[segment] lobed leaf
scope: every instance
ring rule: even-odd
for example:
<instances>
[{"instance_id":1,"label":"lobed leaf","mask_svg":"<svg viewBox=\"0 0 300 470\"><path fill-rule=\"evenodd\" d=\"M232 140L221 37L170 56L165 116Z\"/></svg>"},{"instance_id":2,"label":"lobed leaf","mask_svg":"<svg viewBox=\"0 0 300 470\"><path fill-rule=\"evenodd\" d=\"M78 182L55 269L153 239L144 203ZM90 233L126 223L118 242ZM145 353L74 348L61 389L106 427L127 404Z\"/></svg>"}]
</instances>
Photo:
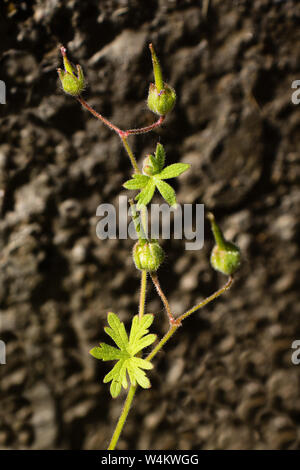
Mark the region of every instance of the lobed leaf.
<instances>
[{"instance_id":1,"label":"lobed leaf","mask_svg":"<svg viewBox=\"0 0 300 470\"><path fill-rule=\"evenodd\" d=\"M165 154L164 147L161 145L163 144L158 143L157 145L155 154L157 162L159 169L160 173L161 172L164 166L165 162Z\"/></svg>"},{"instance_id":2,"label":"lobed leaf","mask_svg":"<svg viewBox=\"0 0 300 470\"><path fill-rule=\"evenodd\" d=\"M137 205L137 209L141 209L142 206L146 206L151 200L153 196L155 189L155 181L151 178L150 177L146 187L137 195L135 199L138 201Z\"/></svg>"},{"instance_id":3,"label":"lobed leaf","mask_svg":"<svg viewBox=\"0 0 300 470\"><path fill-rule=\"evenodd\" d=\"M180 163L176 163L170 165L165 168L157 175L156 176L161 179L166 179L173 178L178 176L190 168L190 164Z\"/></svg>"},{"instance_id":4,"label":"lobed leaf","mask_svg":"<svg viewBox=\"0 0 300 470\"><path fill-rule=\"evenodd\" d=\"M130 350L133 355L135 355L140 351L144 349L150 345L156 340L157 336L154 334L150 334L145 336L144 337L137 341L135 343L132 347L130 344Z\"/></svg>"},{"instance_id":5,"label":"lobed leaf","mask_svg":"<svg viewBox=\"0 0 300 470\"><path fill-rule=\"evenodd\" d=\"M100 347L93 348L90 352L95 358L105 361L110 360L117 360L116 364L104 378L103 383L111 382L110 388L110 392L113 398L117 397L120 393L122 387L126 389L128 386L127 373L132 385L138 384L144 388L150 388L150 382L143 370L149 370L153 368L152 363L140 357L135 357L136 354L155 341L156 335L148 333L154 318L153 314L146 314L140 320L137 315L133 318L129 338L129 340L124 325L115 314L110 312L108 315L108 322L110 326L105 328L106 333L112 338L119 348L114 347L101 342Z\"/></svg>"},{"instance_id":6,"label":"lobed leaf","mask_svg":"<svg viewBox=\"0 0 300 470\"><path fill-rule=\"evenodd\" d=\"M162 196L170 206L176 206L176 195L174 189L167 183L161 180L157 180L156 184L159 191Z\"/></svg>"},{"instance_id":7,"label":"lobed leaf","mask_svg":"<svg viewBox=\"0 0 300 470\"><path fill-rule=\"evenodd\" d=\"M108 315L108 322L111 328L105 327L105 331L113 340L121 350L126 348L128 345L128 339L124 324L124 323L120 322L119 318L114 313L110 312Z\"/></svg>"},{"instance_id":8,"label":"lobed leaf","mask_svg":"<svg viewBox=\"0 0 300 470\"><path fill-rule=\"evenodd\" d=\"M146 186L149 181L149 176L136 174L138 175L133 175L133 179L126 181L123 185L126 189L133 190L138 189L142 189Z\"/></svg>"},{"instance_id":9,"label":"lobed leaf","mask_svg":"<svg viewBox=\"0 0 300 470\"><path fill-rule=\"evenodd\" d=\"M90 349L90 354L94 357L98 359L100 359L104 361L112 360L116 360L120 359L124 356L124 352L112 346L108 345L104 343L100 343L100 347L94 347L91 351Z\"/></svg>"}]
</instances>

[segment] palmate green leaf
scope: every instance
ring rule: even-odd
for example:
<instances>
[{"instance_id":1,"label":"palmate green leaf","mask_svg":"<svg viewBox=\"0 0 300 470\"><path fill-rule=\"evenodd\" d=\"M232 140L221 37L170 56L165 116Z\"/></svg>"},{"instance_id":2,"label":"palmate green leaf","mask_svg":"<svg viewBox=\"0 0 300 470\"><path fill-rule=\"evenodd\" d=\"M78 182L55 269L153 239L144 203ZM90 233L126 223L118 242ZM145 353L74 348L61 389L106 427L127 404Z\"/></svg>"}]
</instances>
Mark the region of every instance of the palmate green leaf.
<instances>
[{"instance_id":1,"label":"palmate green leaf","mask_svg":"<svg viewBox=\"0 0 300 470\"><path fill-rule=\"evenodd\" d=\"M161 179L166 179L173 178L178 176L190 168L190 164L180 163L177 163L170 165L165 168L157 175L156 176Z\"/></svg>"},{"instance_id":2,"label":"palmate green leaf","mask_svg":"<svg viewBox=\"0 0 300 470\"><path fill-rule=\"evenodd\" d=\"M127 181L122 185L127 189L132 190L139 189L143 189L148 183L150 178L149 177L149 176L137 174L135 175L133 175L133 179Z\"/></svg>"},{"instance_id":3,"label":"palmate green leaf","mask_svg":"<svg viewBox=\"0 0 300 470\"><path fill-rule=\"evenodd\" d=\"M142 207L147 205L152 199L155 189L155 184L156 186L154 179L150 177L146 187L137 195L135 199L139 202L137 204L137 208L139 211Z\"/></svg>"},{"instance_id":4,"label":"palmate green leaf","mask_svg":"<svg viewBox=\"0 0 300 470\"><path fill-rule=\"evenodd\" d=\"M156 181L156 185L159 191L162 196L170 206L172 206L176 207L177 203L176 202L176 195L174 189L167 183L161 180Z\"/></svg>"},{"instance_id":5,"label":"palmate green leaf","mask_svg":"<svg viewBox=\"0 0 300 470\"><path fill-rule=\"evenodd\" d=\"M147 334L151 325L153 321L153 315L144 315L140 321L137 316L133 318L131 330L129 340L129 345L128 349L133 356L137 354L137 353L151 344L155 341L156 335L151 334Z\"/></svg>"},{"instance_id":6,"label":"palmate green leaf","mask_svg":"<svg viewBox=\"0 0 300 470\"><path fill-rule=\"evenodd\" d=\"M128 343L128 339L124 324L124 323L120 321L118 317L114 313L110 312L108 314L108 322L110 326L105 328L105 332L109 335L121 350L126 350L127 345Z\"/></svg>"},{"instance_id":7,"label":"palmate green leaf","mask_svg":"<svg viewBox=\"0 0 300 470\"><path fill-rule=\"evenodd\" d=\"M143 370L149 370L153 368L151 362L134 356L156 340L156 335L148 333L154 317L150 314L144 315L140 320L137 315L133 318L129 338L128 337L124 325L114 313L108 313L108 319L109 327L105 328L106 333L110 336L120 349L103 343L98 347L93 348L90 352L92 356L103 361L112 360L116 360L117 362L112 369L104 378L104 383L111 382L110 391L113 398L118 396L122 387L126 389L128 386L127 374L132 385L139 385L144 388L150 388L150 382Z\"/></svg>"}]
</instances>

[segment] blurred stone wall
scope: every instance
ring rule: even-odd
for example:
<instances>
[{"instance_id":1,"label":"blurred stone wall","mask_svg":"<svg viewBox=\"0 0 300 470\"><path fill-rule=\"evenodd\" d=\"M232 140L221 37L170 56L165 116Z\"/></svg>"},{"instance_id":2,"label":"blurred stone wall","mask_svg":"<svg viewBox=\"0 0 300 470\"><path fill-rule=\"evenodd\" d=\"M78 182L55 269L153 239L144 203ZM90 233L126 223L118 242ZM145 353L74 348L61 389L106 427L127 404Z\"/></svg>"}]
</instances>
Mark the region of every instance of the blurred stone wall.
<instances>
[{"instance_id":1,"label":"blurred stone wall","mask_svg":"<svg viewBox=\"0 0 300 470\"><path fill-rule=\"evenodd\" d=\"M7 105L0 105L0 337L7 345L7 365L0 365L0 447L6 449L98 449L106 448L125 396L112 401L102 379L110 367L93 359L87 351L103 339L107 311L117 312L126 324L137 311L139 278L131 259L132 240L99 240L96 235L96 208L101 202L117 204L123 182L131 176L130 164L117 136L80 108L77 102L61 92L55 68L61 65L58 46L64 43L75 63L82 64L89 83L84 96L91 104L123 129L151 124L155 118L147 109L145 101L152 72L148 43L152 40L161 60L167 81L177 90L178 104L161 129L147 135L130 138L140 164L160 140L166 148L168 163L191 162L193 170L174 181L180 203L202 203L215 214L229 238L238 243L243 253L243 265L230 292L191 318L156 359L151 391L139 391L118 448L126 449L262 449L299 448L300 428L300 367L291 363L291 343L300 337L299 296L299 231L300 202L299 109L291 100L293 80L300 79L299 11L296 1L264 0L213 0L206 2L187 0L89 0L45 0L25 1L7 0L1 2L0 78L7 86ZM199 251L185 251L183 241L164 241L167 259L160 271L160 280L175 313L179 314L225 283L224 277L213 272L208 263L213 238L206 226L205 247ZM160 301L152 288L148 295L147 310L158 315L153 328L160 336L168 327Z\"/></svg>"}]
</instances>

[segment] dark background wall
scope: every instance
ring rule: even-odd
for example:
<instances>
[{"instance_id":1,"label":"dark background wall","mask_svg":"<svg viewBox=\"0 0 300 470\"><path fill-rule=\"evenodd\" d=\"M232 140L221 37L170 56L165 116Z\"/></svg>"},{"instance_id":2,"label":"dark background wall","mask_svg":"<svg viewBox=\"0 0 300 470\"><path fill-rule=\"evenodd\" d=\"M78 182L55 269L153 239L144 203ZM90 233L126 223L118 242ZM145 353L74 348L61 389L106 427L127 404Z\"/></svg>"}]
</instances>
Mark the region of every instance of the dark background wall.
<instances>
[{"instance_id":1,"label":"dark background wall","mask_svg":"<svg viewBox=\"0 0 300 470\"><path fill-rule=\"evenodd\" d=\"M168 162L191 162L192 170L175 182L179 203L202 203L215 213L228 238L237 241L243 253L243 264L231 292L189 319L155 362L151 391L139 392L118 448L179 449L261 449L298 448L300 435L300 367L291 363L291 343L300 337L299 302L299 224L300 206L299 107L291 103L291 81L300 79L299 12L296 1L260 0L210 0L208 13L200 1L53 0L1 1L0 77L7 85L7 105L0 105L0 232L0 335L7 345L7 365L0 365L0 447L5 448L35 448L94 449L106 447L124 398L112 400L102 378L109 368L88 355L89 349L103 339L107 311L115 311L127 325L137 312L139 278L131 259L132 240L100 241L96 235L96 207L101 203L117 203L122 184L131 174L130 164L116 136L86 112L70 97L62 94L55 70L61 63L58 46L64 43L74 62L82 64L89 83L84 98L123 129L151 124L155 118L146 108L145 100L152 73L148 44L152 40L163 65L166 78L178 93L177 105L161 129L148 135L130 138L139 161L161 141L166 147ZM185 252L183 241L164 241L167 258L159 277L177 315L225 283L224 277L213 272L208 263L213 238L206 226L205 249ZM157 313L154 329L160 335L168 328L162 306L153 289L148 294L148 311Z\"/></svg>"}]
</instances>

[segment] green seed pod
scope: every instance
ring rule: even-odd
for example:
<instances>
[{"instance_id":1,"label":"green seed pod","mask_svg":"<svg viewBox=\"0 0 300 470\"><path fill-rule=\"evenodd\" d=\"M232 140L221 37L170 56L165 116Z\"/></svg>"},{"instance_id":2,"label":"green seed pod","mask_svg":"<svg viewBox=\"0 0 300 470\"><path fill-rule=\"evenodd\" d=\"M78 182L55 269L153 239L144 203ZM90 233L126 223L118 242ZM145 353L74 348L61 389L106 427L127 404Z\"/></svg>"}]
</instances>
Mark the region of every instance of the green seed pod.
<instances>
[{"instance_id":1,"label":"green seed pod","mask_svg":"<svg viewBox=\"0 0 300 470\"><path fill-rule=\"evenodd\" d=\"M149 241L144 242L138 241L135 245L133 251L133 257L136 268L142 271L144 270L150 272L157 271L164 259L164 251L156 240Z\"/></svg>"},{"instance_id":2,"label":"green seed pod","mask_svg":"<svg viewBox=\"0 0 300 470\"><path fill-rule=\"evenodd\" d=\"M79 64L75 67L71 64L66 55L66 49L63 47L61 47L61 51L63 58L64 66L64 70L58 68L57 71L63 88L65 92L73 96L79 96L85 88L85 81L82 69Z\"/></svg>"},{"instance_id":3,"label":"green seed pod","mask_svg":"<svg viewBox=\"0 0 300 470\"><path fill-rule=\"evenodd\" d=\"M162 73L161 68L153 47L152 44L149 45L152 57L153 69L155 81L155 84L151 83L149 89L148 97L147 101L148 107L151 111L159 115L164 116L173 109L176 101L176 95L175 90L163 81Z\"/></svg>"},{"instance_id":4,"label":"green seed pod","mask_svg":"<svg viewBox=\"0 0 300 470\"><path fill-rule=\"evenodd\" d=\"M159 92L156 86L151 82L149 89L147 104L149 109L153 112L159 115L165 115L172 110L175 104L176 100L176 94L174 89L168 85L164 83L164 88Z\"/></svg>"},{"instance_id":5,"label":"green seed pod","mask_svg":"<svg viewBox=\"0 0 300 470\"><path fill-rule=\"evenodd\" d=\"M213 249L211 255L210 259L212 267L216 270L221 272L227 275L232 275L238 269L240 265L240 261L241 257L239 248L234 244L225 240L223 235L219 227L216 223L213 214L209 213L208 217L211 223L211 227L213 232L216 244Z\"/></svg>"}]
</instances>

